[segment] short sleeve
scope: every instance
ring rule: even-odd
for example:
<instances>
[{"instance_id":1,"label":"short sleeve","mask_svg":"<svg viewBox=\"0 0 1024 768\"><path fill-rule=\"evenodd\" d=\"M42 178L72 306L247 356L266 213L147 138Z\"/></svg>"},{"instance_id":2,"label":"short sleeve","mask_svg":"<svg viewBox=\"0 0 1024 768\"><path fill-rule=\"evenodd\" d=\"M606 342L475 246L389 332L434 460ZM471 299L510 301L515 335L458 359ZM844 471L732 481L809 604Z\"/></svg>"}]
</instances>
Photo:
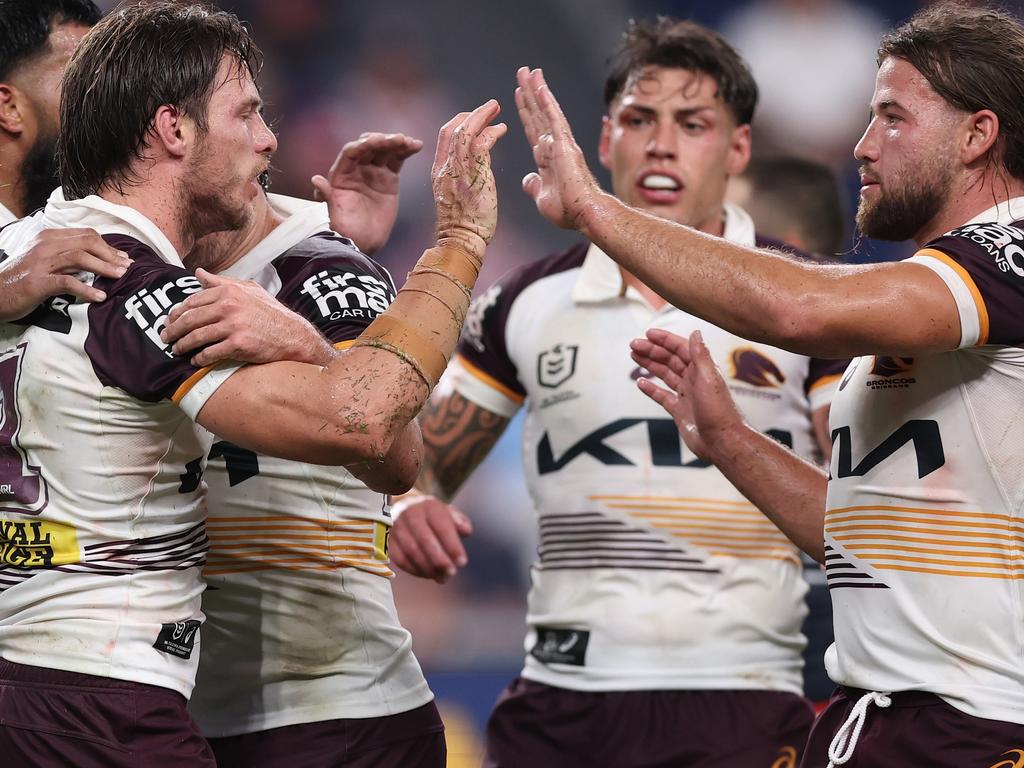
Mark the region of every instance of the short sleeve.
<instances>
[{"instance_id":1,"label":"short sleeve","mask_svg":"<svg viewBox=\"0 0 1024 768\"><path fill-rule=\"evenodd\" d=\"M961 324L961 348L989 344L1014 345L1024 341L1024 266L1024 231L1016 225L1010 226L993 223L966 225L928 243L909 260L931 269L946 283L957 305Z\"/></svg>"},{"instance_id":2,"label":"short sleeve","mask_svg":"<svg viewBox=\"0 0 1024 768\"><path fill-rule=\"evenodd\" d=\"M524 401L526 392L519 380L516 366L510 358L505 335L513 293L500 280L491 286L471 304L452 366L451 377L453 387L467 399L500 415L512 417Z\"/></svg>"},{"instance_id":3,"label":"short sleeve","mask_svg":"<svg viewBox=\"0 0 1024 768\"><path fill-rule=\"evenodd\" d=\"M175 356L159 335L172 308L203 288L194 274L182 267L167 263L148 247L128 236L107 235L103 238L113 246L128 253L134 262L120 279L97 278L93 285L107 293L107 300L88 307L88 332L84 347L97 376L103 385L119 388L138 399L146 402L173 401L193 419L211 395L241 364L231 363L211 368L197 368L189 362L189 356Z\"/></svg>"},{"instance_id":4,"label":"short sleeve","mask_svg":"<svg viewBox=\"0 0 1024 768\"><path fill-rule=\"evenodd\" d=\"M804 384L805 391L812 412L822 407L830 405L837 391L840 380L850 364L850 359L824 359L811 357L808 362L808 374Z\"/></svg>"},{"instance_id":5,"label":"short sleeve","mask_svg":"<svg viewBox=\"0 0 1024 768\"><path fill-rule=\"evenodd\" d=\"M329 341L340 347L357 338L372 321L389 307L396 294L394 284L387 270L359 251L346 239L326 233L308 238L284 253L272 262L282 283L277 295L278 300L316 326Z\"/></svg>"}]
</instances>

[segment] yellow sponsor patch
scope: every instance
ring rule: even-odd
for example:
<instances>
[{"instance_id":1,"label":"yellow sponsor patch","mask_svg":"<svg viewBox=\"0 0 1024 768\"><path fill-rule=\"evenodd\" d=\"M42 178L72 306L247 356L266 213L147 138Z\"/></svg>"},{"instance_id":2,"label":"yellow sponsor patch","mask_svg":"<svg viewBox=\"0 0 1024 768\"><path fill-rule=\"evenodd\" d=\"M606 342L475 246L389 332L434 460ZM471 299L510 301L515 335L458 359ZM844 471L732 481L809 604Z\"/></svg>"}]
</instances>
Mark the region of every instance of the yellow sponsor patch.
<instances>
[{"instance_id":1,"label":"yellow sponsor patch","mask_svg":"<svg viewBox=\"0 0 1024 768\"><path fill-rule=\"evenodd\" d=\"M29 521L0 519L0 564L25 568L43 568L79 562L81 558L76 529L72 526L60 523L40 520Z\"/></svg>"},{"instance_id":2,"label":"yellow sponsor patch","mask_svg":"<svg viewBox=\"0 0 1024 768\"><path fill-rule=\"evenodd\" d=\"M374 522L374 555L376 559L386 562L388 559L388 540L390 532L390 527L378 522Z\"/></svg>"}]
</instances>

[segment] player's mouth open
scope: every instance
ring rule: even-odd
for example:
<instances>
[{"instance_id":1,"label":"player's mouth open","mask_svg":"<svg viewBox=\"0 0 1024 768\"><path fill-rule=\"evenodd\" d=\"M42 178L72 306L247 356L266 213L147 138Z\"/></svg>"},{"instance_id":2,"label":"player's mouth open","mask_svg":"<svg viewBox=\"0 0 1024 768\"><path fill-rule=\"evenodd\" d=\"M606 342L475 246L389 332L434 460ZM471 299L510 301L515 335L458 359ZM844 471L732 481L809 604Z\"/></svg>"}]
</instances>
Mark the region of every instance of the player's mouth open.
<instances>
[{"instance_id":1,"label":"player's mouth open","mask_svg":"<svg viewBox=\"0 0 1024 768\"><path fill-rule=\"evenodd\" d=\"M683 188L682 183L675 177L667 174L654 172L643 175L637 183L643 197L652 202L673 202L677 199Z\"/></svg>"}]
</instances>

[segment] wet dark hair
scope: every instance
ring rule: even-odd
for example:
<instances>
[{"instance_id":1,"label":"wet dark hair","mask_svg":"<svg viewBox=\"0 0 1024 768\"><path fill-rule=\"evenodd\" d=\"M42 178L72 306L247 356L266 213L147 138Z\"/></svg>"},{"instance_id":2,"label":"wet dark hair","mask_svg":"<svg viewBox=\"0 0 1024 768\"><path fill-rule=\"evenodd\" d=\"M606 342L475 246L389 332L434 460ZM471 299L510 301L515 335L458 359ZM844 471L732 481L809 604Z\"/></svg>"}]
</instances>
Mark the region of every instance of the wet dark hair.
<instances>
[{"instance_id":1,"label":"wet dark hair","mask_svg":"<svg viewBox=\"0 0 1024 768\"><path fill-rule=\"evenodd\" d=\"M53 26L68 23L77 23L91 27L100 20L102 14L92 0L0 0L0 81L5 81L22 65L50 51L49 39Z\"/></svg>"},{"instance_id":2,"label":"wet dark hair","mask_svg":"<svg viewBox=\"0 0 1024 768\"><path fill-rule=\"evenodd\" d=\"M944 2L923 10L882 39L878 52L878 64L891 57L904 60L920 72L939 95L954 108L970 113L988 109L999 117L999 132L994 157L1015 178L1024 180L1024 32L1019 21L1007 12L989 7L973 7L957 2Z\"/></svg>"},{"instance_id":3,"label":"wet dark hair","mask_svg":"<svg viewBox=\"0 0 1024 768\"><path fill-rule=\"evenodd\" d=\"M207 109L222 59L231 55L238 63L240 71L257 76L263 56L238 17L206 3L133 0L118 7L92 29L80 44L66 69L60 107L61 125L58 143L58 159L65 197L72 200L109 188L123 191L123 186L138 183L130 174L131 163L140 158L155 114L162 105L173 105L194 121L201 133L207 130Z\"/></svg>"},{"instance_id":4,"label":"wet dark hair","mask_svg":"<svg viewBox=\"0 0 1024 768\"><path fill-rule=\"evenodd\" d=\"M705 74L715 81L718 95L729 109L738 126L748 124L752 121L758 97L758 88L747 64L731 45L719 34L696 23L660 16L656 20L641 22L631 21L620 44L610 59L610 67L604 90L605 103L609 107L628 85L631 78L645 68L651 66L681 69Z\"/></svg>"}]
</instances>

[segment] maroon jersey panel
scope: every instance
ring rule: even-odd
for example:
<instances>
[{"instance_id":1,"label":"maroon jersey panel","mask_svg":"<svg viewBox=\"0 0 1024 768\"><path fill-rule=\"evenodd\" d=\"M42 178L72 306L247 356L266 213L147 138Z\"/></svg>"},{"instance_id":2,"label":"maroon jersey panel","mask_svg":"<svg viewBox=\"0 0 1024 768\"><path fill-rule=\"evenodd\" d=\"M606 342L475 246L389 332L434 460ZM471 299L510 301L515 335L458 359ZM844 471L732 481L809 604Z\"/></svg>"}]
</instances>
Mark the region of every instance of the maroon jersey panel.
<instances>
[{"instance_id":1,"label":"maroon jersey panel","mask_svg":"<svg viewBox=\"0 0 1024 768\"><path fill-rule=\"evenodd\" d=\"M992 223L962 226L926 244L923 248L939 250L960 265L971 277L980 294L988 315L989 327L987 344L1016 345L1024 342L1024 248L1024 228L1018 223L1008 226Z\"/></svg>"},{"instance_id":2,"label":"maroon jersey panel","mask_svg":"<svg viewBox=\"0 0 1024 768\"><path fill-rule=\"evenodd\" d=\"M386 310L396 295L395 287L387 270L359 251L347 239L327 232L309 237L286 251L272 262L283 285L276 295L279 301L311 322L333 343L354 339L380 314Z\"/></svg>"},{"instance_id":3,"label":"maroon jersey panel","mask_svg":"<svg viewBox=\"0 0 1024 768\"><path fill-rule=\"evenodd\" d=\"M202 288L194 274L185 268L167 263L147 246L129 236L107 235L103 238L112 246L128 253L134 262L119 280L97 277L94 286L108 293L105 301L90 306L88 310L89 328L85 348L98 378L104 385L120 388L139 400L153 402L171 398L177 389L199 370L189 362L191 356L176 356L160 338L159 332L167 324L167 316L173 307Z\"/></svg>"}]
</instances>

